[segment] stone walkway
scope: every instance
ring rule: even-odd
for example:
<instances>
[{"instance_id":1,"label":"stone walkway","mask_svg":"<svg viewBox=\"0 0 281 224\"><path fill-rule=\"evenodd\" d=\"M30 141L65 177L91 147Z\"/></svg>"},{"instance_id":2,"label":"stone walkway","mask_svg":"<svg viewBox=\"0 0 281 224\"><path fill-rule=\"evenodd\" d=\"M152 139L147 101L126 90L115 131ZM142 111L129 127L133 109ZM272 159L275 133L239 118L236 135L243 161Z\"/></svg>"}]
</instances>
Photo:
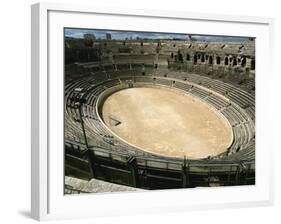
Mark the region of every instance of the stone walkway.
<instances>
[{"instance_id":1,"label":"stone walkway","mask_svg":"<svg viewBox=\"0 0 281 224\"><path fill-rule=\"evenodd\" d=\"M66 176L65 179L65 194L71 194L88 193L92 193L111 192L132 191L145 191L142 189L134 188L116 184L108 182L95 179L91 179L90 181L80 179L72 177Z\"/></svg>"}]
</instances>

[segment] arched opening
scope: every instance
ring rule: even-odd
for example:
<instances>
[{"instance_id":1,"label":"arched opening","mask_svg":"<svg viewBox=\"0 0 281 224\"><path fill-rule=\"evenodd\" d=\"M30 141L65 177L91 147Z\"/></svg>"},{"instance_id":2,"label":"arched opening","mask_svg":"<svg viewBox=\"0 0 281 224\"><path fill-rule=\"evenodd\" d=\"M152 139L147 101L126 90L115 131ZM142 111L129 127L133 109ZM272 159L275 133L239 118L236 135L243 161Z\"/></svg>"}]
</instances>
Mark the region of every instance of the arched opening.
<instances>
[{"instance_id":1,"label":"arched opening","mask_svg":"<svg viewBox=\"0 0 281 224\"><path fill-rule=\"evenodd\" d=\"M194 64L197 64L197 55L194 55Z\"/></svg>"},{"instance_id":2,"label":"arched opening","mask_svg":"<svg viewBox=\"0 0 281 224\"><path fill-rule=\"evenodd\" d=\"M183 62L183 56L181 52L179 50L178 53L178 60L179 62Z\"/></svg>"},{"instance_id":3,"label":"arched opening","mask_svg":"<svg viewBox=\"0 0 281 224\"><path fill-rule=\"evenodd\" d=\"M255 59L252 59L251 62L251 70L254 70L255 68Z\"/></svg>"},{"instance_id":4,"label":"arched opening","mask_svg":"<svg viewBox=\"0 0 281 224\"><path fill-rule=\"evenodd\" d=\"M186 54L186 60L189 61L190 61L190 55L188 54Z\"/></svg>"},{"instance_id":5,"label":"arched opening","mask_svg":"<svg viewBox=\"0 0 281 224\"><path fill-rule=\"evenodd\" d=\"M209 64L212 65L213 63L213 57L211 55L209 58Z\"/></svg>"},{"instance_id":6,"label":"arched opening","mask_svg":"<svg viewBox=\"0 0 281 224\"><path fill-rule=\"evenodd\" d=\"M244 67L246 66L246 59L245 57L242 59L241 66Z\"/></svg>"},{"instance_id":7,"label":"arched opening","mask_svg":"<svg viewBox=\"0 0 281 224\"><path fill-rule=\"evenodd\" d=\"M170 56L172 59L174 56L173 51Z\"/></svg>"},{"instance_id":8,"label":"arched opening","mask_svg":"<svg viewBox=\"0 0 281 224\"><path fill-rule=\"evenodd\" d=\"M221 62L221 60L219 56L217 56L216 59L216 64L220 64Z\"/></svg>"},{"instance_id":9,"label":"arched opening","mask_svg":"<svg viewBox=\"0 0 281 224\"><path fill-rule=\"evenodd\" d=\"M225 59L224 64L227 65L228 65L228 57L225 57Z\"/></svg>"},{"instance_id":10,"label":"arched opening","mask_svg":"<svg viewBox=\"0 0 281 224\"><path fill-rule=\"evenodd\" d=\"M205 58L204 55L202 55L201 60L202 64L203 63L205 62Z\"/></svg>"},{"instance_id":11,"label":"arched opening","mask_svg":"<svg viewBox=\"0 0 281 224\"><path fill-rule=\"evenodd\" d=\"M237 59L235 58L233 58L233 66L236 66L237 64Z\"/></svg>"}]
</instances>

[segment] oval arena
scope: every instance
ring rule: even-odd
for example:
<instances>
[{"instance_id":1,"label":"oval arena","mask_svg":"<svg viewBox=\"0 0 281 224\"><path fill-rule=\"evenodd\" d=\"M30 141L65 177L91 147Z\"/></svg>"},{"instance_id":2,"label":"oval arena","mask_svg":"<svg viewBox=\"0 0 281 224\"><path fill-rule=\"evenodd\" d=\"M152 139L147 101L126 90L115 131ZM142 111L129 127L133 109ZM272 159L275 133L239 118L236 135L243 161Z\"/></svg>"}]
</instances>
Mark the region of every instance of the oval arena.
<instances>
[{"instance_id":1,"label":"oval arena","mask_svg":"<svg viewBox=\"0 0 281 224\"><path fill-rule=\"evenodd\" d=\"M232 54L222 55L227 49L214 56L211 42L203 51L199 51L200 42L196 43L193 49L189 50L182 46L177 46L177 52L170 48L179 42L164 42L160 52L155 52L156 42L150 49L146 44L145 54L132 53L128 54L115 52L110 60L107 56L100 61L82 62L69 65L66 69L65 94L65 130L66 174L86 178L94 178L123 185L146 189L160 189L186 187L240 185L255 183L255 110L254 79L248 78L241 82L241 77L251 76L253 66L252 57L238 55L239 46L235 53L235 42L230 50ZM171 51L178 55L178 48L185 56L183 62L171 57ZM235 73L238 68L242 69L237 79L229 78L231 73ZM111 50L124 44L111 41L107 45L111 44ZM88 147L84 138L81 122L84 124ZM250 46L243 47L250 52ZM209 48L212 53L208 54Z\"/></svg>"},{"instance_id":2,"label":"oval arena","mask_svg":"<svg viewBox=\"0 0 281 224\"><path fill-rule=\"evenodd\" d=\"M134 147L144 151L163 156L172 157L194 159L198 159L217 155L225 152L232 142L232 130L228 121L222 116L206 104L191 95L177 91L171 91L171 88L161 88L147 85L143 87L123 89L113 93L105 101L102 106L102 119L109 129L122 141L126 142Z\"/></svg>"}]
</instances>

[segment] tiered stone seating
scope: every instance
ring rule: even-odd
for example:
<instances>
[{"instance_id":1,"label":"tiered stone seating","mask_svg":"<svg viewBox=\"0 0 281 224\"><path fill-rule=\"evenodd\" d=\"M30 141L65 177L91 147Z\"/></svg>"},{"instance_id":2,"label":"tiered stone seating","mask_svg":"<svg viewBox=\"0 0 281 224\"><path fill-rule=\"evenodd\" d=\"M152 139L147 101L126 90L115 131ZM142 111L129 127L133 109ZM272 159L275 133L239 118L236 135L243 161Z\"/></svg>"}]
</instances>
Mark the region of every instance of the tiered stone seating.
<instances>
[{"instance_id":1,"label":"tiered stone seating","mask_svg":"<svg viewBox=\"0 0 281 224\"><path fill-rule=\"evenodd\" d=\"M255 98L253 94L244 91L233 85L217 80L195 74L190 74L181 71L176 72L165 69L155 69L151 62L154 56L149 58L149 62L146 61L144 56L138 59L137 57L130 59L131 64L126 61L128 57L119 57L115 59L116 66L110 63L97 65L92 63L84 65L85 69L92 68L97 70L82 78L78 79L67 78L65 88L65 138L83 143L83 138L78 110L73 108L74 104L72 98L77 95L86 99L86 103L83 106L82 110L86 131L91 144L110 150L113 148L119 151L141 155L144 153L114 138L101 122L96 110L98 96L107 89L122 84L129 80L135 83L148 83L152 85L161 85L177 89L188 93L200 98L223 114L229 122L233 128L233 143L229 149L229 155L223 158L227 160L245 159L254 159L255 143L254 145L255 131L254 121L255 119Z\"/></svg>"},{"instance_id":2,"label":"tiered stone seating","mask_svg":"<svg viewBox=\"0 0 281 224\"><path fill-rule=\"evenodd\" d=\"M117 78L117 79L122 77L125 76L133 76L134 74L134 72L133 71L128 69L129 70L125 69L127 70L119 70L112 72L108 73L108 75L109 75L111 79Z\"/></svg>"},{"instance_id":3,"label":"tiered stone seating","mask_svg":"<svg viewBox=\"0 0 281 224\"><path fill-rule=\"evenodd\" d=\"M115 55L114 58L114 63L117 64L122 64L126 63L135 65L140 64L138 65L147 64L153 64L155 55L154 54L146 55L131 55L131 54L126 55L122 54L124 55Z\"/></svg>"},{"instance_id":4,"label":"tiered stone seating","mask_svg":"<svg viewBox=\"0 0 281 224\"><path fill-rule=\"evenodd\" d=\"M116 63L117 70L130 70L130 64L127 63L129 62L125 62L123 63Z\"/></svg>"},{"instance_id":5,"label":"tiered stone seating","mask_svg":"<svg viewBox=\"0 0 281 224\"><path fill-rule=\"evenodd\" d=\"M240 161L255 160L255 142L253 141L251 142L250 142L248 146L243 150L241 150L235 153L231 154L226 158L229 160L235 160Z\"/></svg>"},{"instance_id":6,"label":"tiered stone seating","mask_svg":"<svg viewBox=\"0 0 281 224\"><path fill-rule=\"evenodd\" d=\"M232 126L234 126L238 124L238 122L236 118L235 116L234 118L232 111L227 108L221 111L221 112L228 120Z\"/></svg>"},{"instance_id":7,"label":"tiered stone seating","mask_svg":"<svg viewBox=\"0 0 281 224\"><path fill-rule=\"evenodd\" d=\"M247 113L251 118L253 120L255 120L255 110L254 106L249 106L249 107L245 109Z\"/></svg>"},{"instance_id":8,"label":"tiered stone seating","mask_svg":"<svg viewBox=\"0 0 281 224\"><path fill-rule=\"evenodd\" d=\"M170 87L172 82L171 80L167 79L159 78L155 78L155 84L160 85L166 86Z\"/></svg>"},{"instance_id":9,"label":"tiered stone seating","mask_svg":"<svg viewBox=\"0 0 281 224\"><path fill-rule=\"evenodd\" d=\"M144 77L139 76L137 77L135 77L134 80L136 82L141 82L148 83L146 82L151 83L153 82L153 81L152 77L142 76Z\"/></svg>"},{"instance_id":10,"label":"tiered stone seating","mask_svg":"<svg viewBox=\"0 0 281 224\"><path fill-rule=\"evenodd\" d=\"M91 73L92 77L93 78L92 83L98 83L106 80L108 79L107 75L108 76L106 72L104 71L98 71L100 72Z\"/></svg>"},{"instance_id":11,"label":"tiered stone seating","mask_svg":"<svg viewBox=\"0 0 281 224\"><path fill-rule=\"evenodd\" d=\"M188 92L192 86L186 83L181 82L177 81L174 82L176 83L172 86L175 88Z\"/></svg>"},{"instance_id":12,"label":"tiered stone seating","mask_svg":"<svg viewBox=\"0 0 281 224\"><path fill-rule=\"evenodd\" d=\"M201 89L197 87L193 87L189 92L194 95L198 97L203 99L207 97L211 94L210 92L206 91L203 89Z\"/></svg>"},{"instance_id":13,"label":"tiered stone seating","mask_svg":"<svg viewBox=\"0 0 281 224\"><path fill-rule=\"evenodd\" d=\"M211 95L207 98L206 99L207 102L212 105L218 110L220 110L225 107L229 105L230 104L216 95L212 94L214 95Z\"/></svg>"},{"instance_id":14,"label":"tiered stone seating","mask_svg":"<svg viewBox=\"0 0 281 224\"><path fill-rule=\"evenodd\" d=\"M119 80L111 80L105 83L104 84L103 86L107 88L109 88L117 85L121 83L120 82Z\"/></svg>"}]
</instances>

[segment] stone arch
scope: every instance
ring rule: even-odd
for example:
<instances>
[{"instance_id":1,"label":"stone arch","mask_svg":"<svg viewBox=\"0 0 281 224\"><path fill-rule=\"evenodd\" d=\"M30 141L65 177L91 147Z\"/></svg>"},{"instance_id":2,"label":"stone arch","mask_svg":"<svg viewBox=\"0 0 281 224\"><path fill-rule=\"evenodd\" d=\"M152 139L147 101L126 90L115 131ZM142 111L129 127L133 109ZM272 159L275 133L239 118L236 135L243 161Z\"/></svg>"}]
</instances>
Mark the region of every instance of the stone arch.
<instances>
[{"instance_id":1,"label":"stone arch","mask_svg":"<svg viewBox=\"0 0 281 224\"><path fill-rule=\"evenodd\" d=\"M201 62L204 63L205 61L205 56L203 54L201 57Z\"/></svg>"},{"instance_id":2,"label":"stone arch","mask_svg":"<svg viewBox=\"0 0 281 224\"><path fill-rule=\"evenodd\" d=\"M194 55L193 60L194 60L194 64L197 64L197 55Z\"/></svg>"},{"instance_id":3,"label":"stone arch","mask_svg":"<svg viewBox=\"0 0 281 224\"><path fill-rule=\"evenodd\" d=\"M211 56L209 56L209 64L212 65L213 63L213 57Z\"/></svg>"},{"instance_id":4,"label":"stone arch","mask_svg":"<svg viewBox=\"0 0 281 224\"><path fill-rule=\"evenodd\" d=\"M221 63L221 59L218 55L216 58L216 64L220 64Z\"/></svg>"},{"instance_id":5,"label":"stone arch","mask_svg":"<svg viewBox=\"0 0 281 224\"><path fill-rule=\"evenodd\" d=\"M229 62L228 57L225 57L224 64L227 65L228 65Z\"/></svg>"}]
</instances>

